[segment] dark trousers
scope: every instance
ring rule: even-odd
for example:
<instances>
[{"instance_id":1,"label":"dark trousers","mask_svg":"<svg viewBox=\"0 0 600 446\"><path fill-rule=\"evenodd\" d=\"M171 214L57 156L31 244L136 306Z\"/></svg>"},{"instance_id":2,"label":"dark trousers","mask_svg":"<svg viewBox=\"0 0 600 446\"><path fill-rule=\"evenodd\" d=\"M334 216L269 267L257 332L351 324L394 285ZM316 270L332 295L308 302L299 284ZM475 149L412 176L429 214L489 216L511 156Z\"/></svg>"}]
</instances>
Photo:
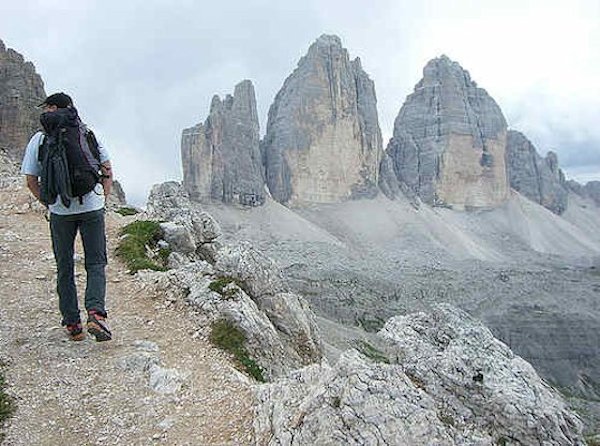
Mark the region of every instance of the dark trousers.
<instances>
[{"instance_id":1,"label":"dark trousers","mask_svg":"<svg viewBox=\"0 0 600 446\"><path fill-rule=\"evenodd\" d=\"M107 265L104 209L95 211L70 215L50 214L50 228L54 254L57 267L57 290L59 297L59 306L62 317L62 325L68 325L80 322L80 316L74 272L74 245L77 232L80 232L83 244L87 277L85 296L85 307L88 312L92 310L106 316L105 305L106 284L105 267Z\"/></svg>"}]
</instances>

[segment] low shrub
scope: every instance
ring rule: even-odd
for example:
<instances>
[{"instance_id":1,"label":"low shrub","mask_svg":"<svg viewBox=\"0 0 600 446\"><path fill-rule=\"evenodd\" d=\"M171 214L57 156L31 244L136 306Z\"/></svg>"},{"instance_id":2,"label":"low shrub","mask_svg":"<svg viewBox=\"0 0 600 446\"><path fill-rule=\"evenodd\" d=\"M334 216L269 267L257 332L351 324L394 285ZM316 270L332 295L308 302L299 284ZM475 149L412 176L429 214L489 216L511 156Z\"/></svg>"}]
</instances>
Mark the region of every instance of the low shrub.
<instances>
[{"instance_id":1,"label":"low shrub","mask_svg":"<svg viewBox=\"0 0 600 446\"><path fill-rule=\"evenodd\" d=\"M165 265L165 255L158 256L159 264L156 259L149 256L148 251L156 250L158 241L162 233L159 222L153 221L145 221L141 220L130 223L123 228L120 233L121 239L117 248L116 253L126 264L132 274L140 270L147 269L162 271L166 270Z\"/></svg>"},{"instance_id":2,"label":"low shrub","mask_svg":"<svg viewBox=\"0 0 600 446\"><path fill-rule=\"evenodd\" d=\"M221 319L214 322L211 327L210 341L216 346L232 354L250 376L260 382L265 382L262 369L254 360L250 358L245 346L246 338L243 332L236 326L232 322L225 319Z\"/></svg>"},{"instance_id":3,"label":"low shrub","mask_svg":"<svg viewBox=\"0 0 600 446\"><path fill-rule=\"evenodd\" d=\"M355 340L355 348L365 356L375 362L380 363L384 363L389 364L390 362L388 357L381 351L366 341L362 340Z\"/></svg>"},{"instance_id":4,"label":"low shrub","mask_svg":"<svg viewBox=\"0 0 600 446\"><path fill-rule=\"evenodd\" d=\"M139 212L138 210L132 207L121 207L117 209L116 208L115 212L123 216L130 216L138 214Z\"/></svg>"},{"instance_id":5,"label":"low shrub","mask_svg":"<svg viewBox=\"0 0 600 446\"><path fill-rule=\"evenodd\" d=\"M234 297L237 291L234 289L225 289L229 284L233 283L237 283L234 278L226 277L219 277L213 281L208 285L209 289L221 295L224 299L228 299Z\"/></svg>"}]
</instances>

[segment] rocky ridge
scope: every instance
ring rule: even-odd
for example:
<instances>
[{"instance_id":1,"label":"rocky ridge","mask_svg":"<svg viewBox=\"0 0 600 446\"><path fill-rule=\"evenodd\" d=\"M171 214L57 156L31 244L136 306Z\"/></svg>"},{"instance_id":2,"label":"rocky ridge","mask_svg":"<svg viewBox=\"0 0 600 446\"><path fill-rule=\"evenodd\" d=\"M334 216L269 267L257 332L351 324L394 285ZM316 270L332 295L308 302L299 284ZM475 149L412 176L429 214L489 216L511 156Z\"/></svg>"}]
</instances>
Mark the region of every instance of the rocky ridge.
<instances>
[{"instance_id":1,"label":"rocky ridge","mask_svg":"<svg viewBox=\"0 0 600 446\"><path fill-rule=\"evenodd\" d=\"M568 410L559 395L538 377L531 365L512 353L508 347L493 337L488 329L459 310L444 305L436 307L430 314L418 313L390 319L378 335L381 350L364 342L359 350L347 350L334 365L316 364L294 372L285 379L258 389L258 397L261 403L255 424L258 442L271 445L336 444L484 445L495 444L583 445L580 420Z\"/></svg>"},{"instance_id":2,"label":"rocky ridge","mask_svg":"<svg viewBox=\"0 0 600 446\"><path fill-rule=\"evenodd\" d=\"M566 209L568 204L568 190L563 172L559 169L557 155L551 151L543 159L538 153L535 147L522 133L510 129L508 133L506 151L507 169L509 176L510 186L531 200L542 205L558 215L562 214Z\"/></svg>"},{"instance_id":3,"label":"rocky ridge","mask_svg":"<svg viewBox=\"0 0 600 446\"><path fill-rule=\"evenodd\" d=\"M148 204L148 216L163 220L164 239L173 251L169 258L170 270L164 273L140 272L141 278L170 299L183 300L197 312L197 318L204 326L225 317L245 332L249 351L265 371L265 377L272 383L256 388L259 403L255 425L257 444L423 444L428 444L433 437L443 444L487 444L500 441L522 444L582 444L580 421L568 410L558 394L543 382L528 363L516 356L481 324L460 311L446 305L434 308L431 313L411 314L389 320L373 344L357 340L357 350L346 350L332 366L323 356L321 332L316 328L314 315L303 299L289 291L277 266L247 242L233 243L221 241L221 232L212 217L188 199L180 185L172 182L153 187ZM233 279L219 293L210 283L223 278Z\"/></svg>"},{"instance_id":4,"label":"rocky ridge","mask_svg":"<svg viewBox=\"0 0 600 446\"><path fill-rule=\"evenodd\" d=\"M13 159L18 160L22 158L26 145L31 135L40 128L39 119L39 111L36 107L44 100L46 96L42 79L36 72L34 65L30 62L26 62L21 54L10 48L6 47L0 39L0 148L5 149Z\"/></svg>"},{"instance_id":5,"label":"rocky ridge","mask_svg":"<svg viewBox=\"0 0 600 446\"><path fill-rule=\"evenodd\" d=\"M560 215L568 204L566 183L555 154L549 153L544 161L521 133L507 130L506 120L496 102L472 80L468 72L445 55L429 61L423 71L423 78L407 98L395 121L393 136L384 153L378 121L374 83L362 68L360 58L351 61L338 36L322 35L311 46L294 71L285 81L270 108L266 134L260 144L254 90L249 80L237 85L233 96L228 95L223 102L217 95L213 98L210 114L205 122L183 131L182 150L184 185L193 200L204 200L253 206L262 205L269 194L278 202L295 207L310 203L334 203L357 198L374 198L381 189L389 199L405 194L416 205L420 202L462 210L495 208L507 202L511 187Z\"/></svg>"},{"instance_id":6,"label":"rocky ridge","mask_svg":"<svg viewBox=\"0 0 600 446\"><path fill-rule=\"evenodd\" d=\"M323 35L313 43L294 71L285 81L270 108L266 134L261 146L264 155L267 184L272 195L279 202L289 204L340 202L352 198L371 197L377 194L378 168L382 153L381 135L378 123L374 83L363 70L359 59L350 61L348 53L337 36Z\"/></svg>"},{"instance_id":7,"label":"rocky ridge","mask_svg":"<svg viewBox=\"0 0 600 446\"><path fill-rule=\"evenodd\" d=\"M573 180L566 181L566 187L572 192L584 198L588 198L592 200L597 206L600 206L600 181L591 181L583 185Z\"/></svg>"},{"instance_id":8,"label":"rocky ridge","mask_svg":"<svg viewBox=\"0 0 600 446\"><path fill-rule=\"evenodd\" d=\"M323 354L320 338L313 314L303 298L291 292L282 279L279 269L272 261L247 243L231 245L218 241L221 233L218 225L211 216L194 207L186 193L178 183L170 182L153 187L149 198L147 216L154 219L167 220L162 226L164 239L172 251L168 262L174 268L165 273L145 273L145 278L165 293L182 297L194 308L198 309L204 326L224 318L242 330L247 340L247 349L264 371L266 378L274 378L301 366L320 360Z\"/></svg>"},{"instance_id":9,"label":"rocky ridge","mask_svg":"<svg viewBox=\"0 0 600 446\"><path fill-rule=\"evenodd\" d=\"M445 56L431 60L424 69L422 80L416 85L413 93L408 96L395 121L393 135L386 150L386 156L381 165L380 186L389 198L396 196L401 192L432 205L447 205L457 209L471 209L495 207L505 202L509 195L508 179L506 175L505 154L507 125L504 116L495 101L471 79L469 73Z\"/></svg>"}]
</instances>

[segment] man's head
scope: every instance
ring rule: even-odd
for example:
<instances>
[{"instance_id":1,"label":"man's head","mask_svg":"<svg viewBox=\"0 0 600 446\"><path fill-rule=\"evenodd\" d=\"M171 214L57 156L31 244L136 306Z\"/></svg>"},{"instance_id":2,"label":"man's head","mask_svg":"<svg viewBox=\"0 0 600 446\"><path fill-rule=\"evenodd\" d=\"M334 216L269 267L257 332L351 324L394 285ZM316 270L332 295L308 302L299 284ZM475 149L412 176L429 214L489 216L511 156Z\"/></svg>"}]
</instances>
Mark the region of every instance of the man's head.
<instances>
[{"instance_id":1,"label":"man's head","mask_svg":"<svg viewBox=\"0 0 600 446\"><path fill-rule=\"evenodd\" d=\"M55 111L60 108L68 108L73 106L72 100L70 96L62 92L61 92L50 95L46 98L44 102L38 106L43 107L45 112L50 112Z\"/></svg>"}]
</instances>

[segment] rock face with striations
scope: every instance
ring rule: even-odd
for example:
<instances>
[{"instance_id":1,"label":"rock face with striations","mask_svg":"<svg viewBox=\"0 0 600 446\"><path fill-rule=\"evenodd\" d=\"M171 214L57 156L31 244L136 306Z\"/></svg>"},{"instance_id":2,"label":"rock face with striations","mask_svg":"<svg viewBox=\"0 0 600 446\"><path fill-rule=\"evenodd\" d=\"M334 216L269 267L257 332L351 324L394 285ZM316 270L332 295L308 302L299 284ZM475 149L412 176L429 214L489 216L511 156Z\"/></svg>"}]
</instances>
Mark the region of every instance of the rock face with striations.
<instances>
[{"instance_id":1,"label":"rock face with striations","mask_svg":"<svg viewBox=\"0 0 600 446\"><path fill-rule=\"evenodd\" d=\"M6 149L11 158L21 160L29 137L40 127L39 120L39 110L35 108L46 98L42 79L36 72L33 64L24 60L23 56L12 49L6 47L0 39L0 148Z\"/></svg>"},{"instance_id":2,"label":"rock face with striations","mask_svg":"<svg viewBox=\"0 0 600 446\"><path fill-rule=\"evenodd\" d=\"M513 353L506 345L495 339L487 328L461 311L446 305L438 305L430 314L419 313L391 318L378 334L380 352L376 347L364 345L361 354L355 350L345 351L333 367L327 364L313 365L291 373L287 379L257 389L259 405L255 428L259 444L278 445L332 444L347 445L384 444L391 445L584 445L581 422L568 408L558 393L541 380L531 365Z\"/></svg>"},{"instance_id":3,"label":"rock face with striations","mask_svg":"<svg viewBox=\"0 0 600 446\"><path fill-rule=\"evenodd\" d=\"M320 203L338 202L353 198L372 197L377 194L378 168L382 153L381 134L378 123L374 83L363 70L359 58L350 62L348 53L337 36L323 35L313 43L294 71L285 81L269 111L267 130L262 147L265 159L267 183L273 197L281 203L296 204L305 202Z\"/></svg>"},{"instance_id":4,"label":"rock face with striations","mask_svg":"<svg viewBox=\"0 0 600 446\"><path fill-rule=\"evenodd\" d=\"M546 158L541 157L531 142L521 133L511 130L508 132L506 153L507 167L511 187L535 202L540 204L559 215L566 210L568 193L563 172L559 169L557 157L554 152L548 152Z\"/></svg>"},{"instance_id":5,"label":"rock face with striations","mask_svg":"<svg viewBox=\"0 0 600 446\"><path fill-rule=\"evenodd\" d=\"M253 206L264 204L265 193L262 161L259 146L259 125L254 88L250 80L246 80L236 85L233 96L227 95L223 101L217 96L213 97L209 115L205 122L183 131L181 144L184 179L184 186L192 199L199 201L210 200Z\"/></svg>"},{"instance_id":6,"label":"rock face with striations","mask_svg":"<svg viewBox=\"0 0 600 446\"><path fill-rule=\"evenodd\" d=\"M163 295L183 299L198 311L197 316L200 325L206 327L218 321L226 320L242 332L245 339L244 347L259 366L267 380L287 374L291 370L322 360L323 348L314 313L302 297L290 291L278 266L270 259L247 242L231 244L223 241L218 223L195 203L191 202L187 194L178 183L168 182L153 187L147 203L147 216L153 219L166 221L161 224L163 242L167 243L171 253L168 258L171 269L167 273L148 273L145 278Z\"/></svg>"},{"instance_id":7,"label":"rock face with striations","mask_svg":"<svg viewBox=\"0 0 600 446\"><path fill-rule=\"evenodd\" d=\"M393 197L403 192L412 198L419 197L422 201L434 205L447 205L460 209L496 207L508 199L509 191L505 162L505 153L507 124L500 109L494 100L470 78L470 74L444 55L430 61L424 69L424 77L416 86L413 93L408 96L395 121L393 137L390 141L381 168L380 186L386 195Z\"/></svg>"}]
</instances>

